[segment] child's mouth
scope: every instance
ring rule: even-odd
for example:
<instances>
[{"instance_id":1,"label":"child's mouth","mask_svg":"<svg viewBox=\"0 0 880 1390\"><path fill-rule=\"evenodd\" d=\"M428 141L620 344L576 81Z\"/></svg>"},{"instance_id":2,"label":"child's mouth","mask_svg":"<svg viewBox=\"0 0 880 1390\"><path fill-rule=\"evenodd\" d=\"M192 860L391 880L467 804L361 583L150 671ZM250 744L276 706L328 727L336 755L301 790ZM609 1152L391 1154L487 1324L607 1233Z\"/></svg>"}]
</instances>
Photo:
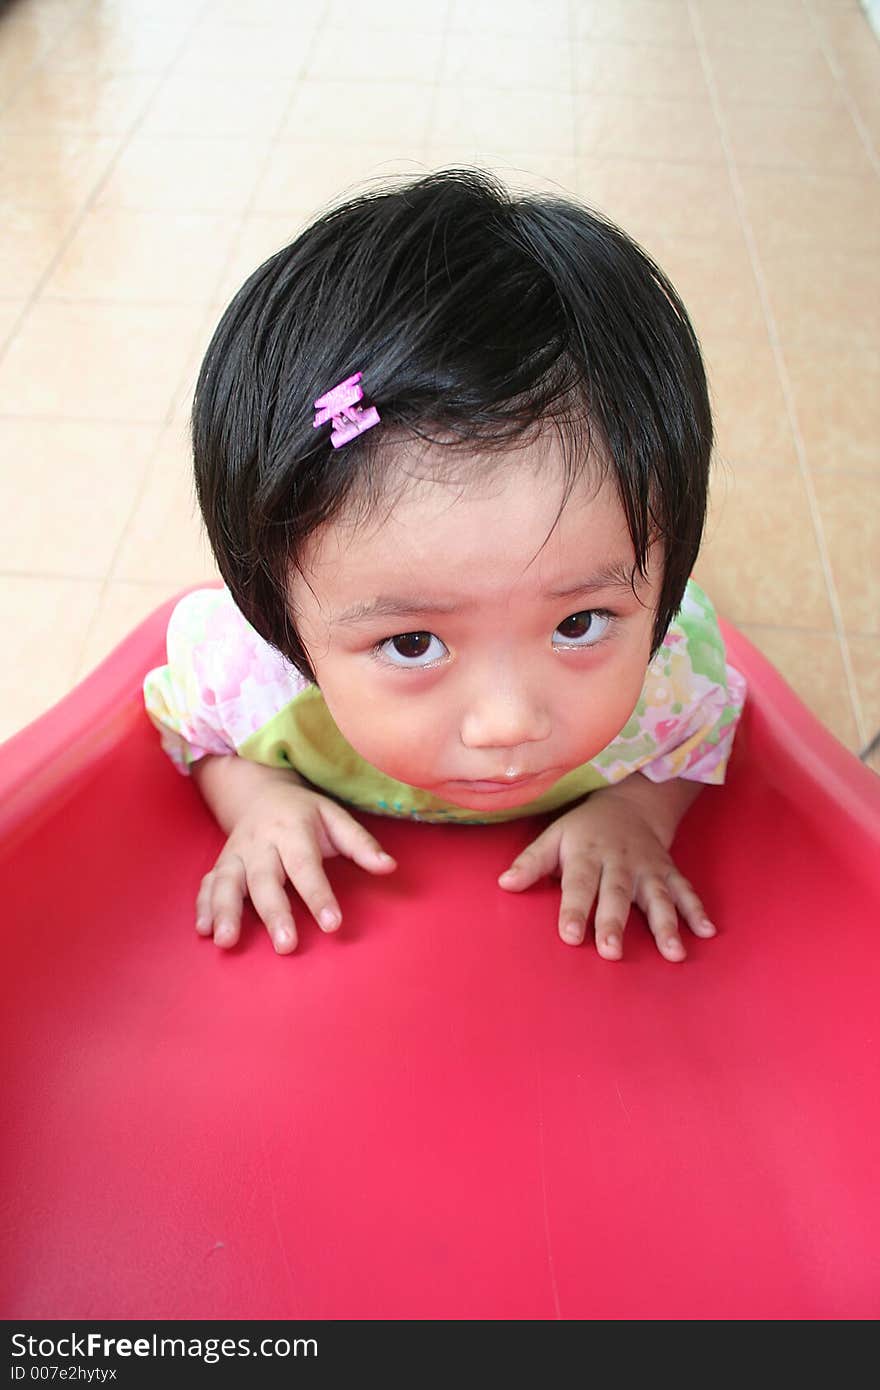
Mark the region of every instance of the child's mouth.
<instances>
[{"instance_id":1,"label":"child's mouth","mask_svg":"<svg viewBox=\"0 0 880 1390\"><path fill-rule=\"evenodd\" d=\"M476 780L472 781L458 780L453 781L450 785L460 787L472 792L495 794L516 790L533 783L545 777L548 773L542 772L517 778L500 780Z\"/></svg>"}]
</instances>

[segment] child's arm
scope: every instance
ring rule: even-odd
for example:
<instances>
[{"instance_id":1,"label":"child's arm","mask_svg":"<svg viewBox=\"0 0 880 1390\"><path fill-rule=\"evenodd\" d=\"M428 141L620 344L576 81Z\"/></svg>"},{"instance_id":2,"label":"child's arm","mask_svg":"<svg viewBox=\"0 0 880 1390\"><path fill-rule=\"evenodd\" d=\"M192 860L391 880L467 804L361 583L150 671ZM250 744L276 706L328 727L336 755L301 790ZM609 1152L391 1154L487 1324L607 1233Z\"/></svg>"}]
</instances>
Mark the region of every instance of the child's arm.
<instances>
[{"instance_id":1,"label":"child's arm","mask_svg":"<svg viewBox=\"0 0 880 1390\"><path fill-rule=\"evenodd\" d=\"M600 955L609 960L621 958L623 932L633 901L644 911L660 952L669 961L682 961L686 954L679 932L678 911L698 937L710 937L716 933L691 883L677 870L668 852L680 821L701 790L701 784L682 780L653 783L637 772L620 783L591 793L586 800L554 821L515 861L498 882L506 890L521 891L548 873L561 876L562 896L558 925L562 940L577 946L585 939L586 923L596 898L595 929L596 945Z\"/></svg>"},{"instance_id":2,"label":"child's arm","mask_svg":"<svg viewBox=\"0 0 880 1390\"><path fill-rule=\"evenodd\" d=\"M191 775L205 801L221 828L229 834L252 804L255 797L271 787L304 787L305 783L293 769L271 767L244 759L234 755L222 756L207 756L192 764Z\"/></svg>"},{"instance_id":3,"label":"child's arm","mask_svg":"<svg viewBox=\"0 0 880 1390\"><path fill-rule=\"evenodd\" d=\"M192 777L228 838L215 864L202 880L196 901L196 930L222 947L232 947L239 939L243 901L249 896L279 953L289 953L297 946L297 933L285 886L289 880L324 931L336 930L343 916L323 868L323 859L342 853L370 873L385 873L397 867L372 835L339 804L309 787L291 770L260 765L233 755L207 756L192 764Z\"/></svg>"},{"instance_id":4,"label":"child's arm","mask_svg":"<svg viewBox=\"0 0 880 1390\"><path fill-rule=\"evenodd\" d=\"M143 685L147 714L160 732L163 747L182 774L190 774L228 838L212 869L202 880L196 900L197 930L225 948L239 940L243 902L249 896L279 953L290 953L297 945L297 933L286 890L288 879L324 930L335 930L342 915L323 869L323 858L345 854L371 873L389 872L396 866L374 839L342 806L315 791L291 769L261 765L238 756L236 749L259 724L269 719L309 684L249 626L225 589L193 590L175 605L167 632L167 664L148 672Z\"/></svg>"},{"instance_id":5,"label":"child's arm","mask_svg":"<svg viewBox=\"0 0 880 1390\"><path fill-rule=\"evenodd\" d=\"M658 839L665 849L669 849L673 843L678 827L686 812L698 797L704 784L682 779L674 779L656 784L638 772L620 782L595 794L607 799L609 795L634 809L645 817L652 826Z\"/></svg>"}]
</instances>

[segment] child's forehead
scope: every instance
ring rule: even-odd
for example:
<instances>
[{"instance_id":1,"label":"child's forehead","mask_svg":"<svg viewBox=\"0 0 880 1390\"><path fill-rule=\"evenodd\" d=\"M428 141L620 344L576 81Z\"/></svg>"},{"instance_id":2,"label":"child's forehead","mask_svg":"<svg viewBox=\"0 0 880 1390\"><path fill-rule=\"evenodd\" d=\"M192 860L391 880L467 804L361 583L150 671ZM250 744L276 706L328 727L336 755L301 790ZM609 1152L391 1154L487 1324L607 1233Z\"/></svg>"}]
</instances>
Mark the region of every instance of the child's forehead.
<instances>
[{"instance_id":1,"label":"child's forehead","mask_svg":"<svg viewBox=\"0 0 880 1390\"><path fill-rule=\"evenodd\" d=\"M370 514L374 524L382 524L418 510L447 510L455 505L459 516L482 510L493 503L509 508L538 496L560 509L571 500L577 505L606 490L616 500L616 491L603 458L586 450L579 456L570 455L554 431L545 430L514 443L489 449L467 448L462 441L436 442L412 439L375 452L371 473ZM356 507L355 513L335 518L341 527L364 524L364 507Z\"/></svg>"},{"instance_id":2,"label":"child's forehead","mask_svg":"<svg viewBox=\"0 0 880 1390\"><path fill-rule=\"evenodd\" d=\"M634 548L614 480L589 468L571 479L553 451L516 450L492 459L489 469L443 471L441 459L423 450L391 462L388 489L369 506L332 520L310 539L300 560L308 578L329 598L344 591L412 588L482 590L491 596L516 588L572 583L584 574L634 570Z\"/></svg>"},{"instance_id":3,"label":"child's forehead","mask_svg":"<svg viewBox=\"0 0 880 1390\"><path fill-rule=\"evenodd\" d=\"M449 515L456 529L472 524L482 526L493 514L499 525L523 515L551 512L554 518L569 509L583 510L595 501L604 513L626 519L614 484L601 458L586 456L572 466L555 435L544 433L517 446L482 452L427 441L408 441L380 453L370 476L371 487L366 502L362 494L346 512L338 514L331 524L347 535L347 542L362 540L368 535L408 527L416 517L439 519Z\"/></svg>"}]
</instances>

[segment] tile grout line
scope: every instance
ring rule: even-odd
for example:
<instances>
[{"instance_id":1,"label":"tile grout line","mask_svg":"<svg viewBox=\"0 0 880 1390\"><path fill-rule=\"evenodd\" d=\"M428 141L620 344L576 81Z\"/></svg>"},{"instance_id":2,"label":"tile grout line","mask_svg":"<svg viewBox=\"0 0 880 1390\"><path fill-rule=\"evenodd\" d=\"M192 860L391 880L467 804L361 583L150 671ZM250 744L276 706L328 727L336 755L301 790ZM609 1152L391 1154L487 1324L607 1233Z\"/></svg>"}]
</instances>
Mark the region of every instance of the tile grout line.
<instances>
[{"instance_id":1,"label":"tile grout line","mask_svg":"<svg viewBox=\"0 0 880 1390\"><path fill-rule=\"evenodd\" d=\"M29 311L40 297L42 289L51 277L61 258L68 248L110 177L137 130L143 122L180 53L197 21L195 18L191 26L182 37L175 57L164 71L159 75L155 86L143 109L126 130L103 172L92 188L67 230L49 263L25 300L17 317L0 346L0 365L8 351ZM78 133L101 137L101 131L83 131ZM205 0L205 6L211 1Z\"/></svg>"},{"instance_id":2,"label":"tile grout line","mask_svg":"<svg viewBox=\"0 0 880 1390\"><path fill-rule=\"evenodd\" d=\"M429 85L430 97L429 107L420 148L424 166L428 165L428 152L432 147L431 135L437 107L437 95L448 51L454 0L446 0L445 22L442 33L441 49L434 79Z\"/></svg>"},{"instance_id":3,"label":"tile grout line","mask_svg":"<svg viewBox=\"0 0 880 1390\"><path fill-rule=\"evenodd\" d=\"M586 201L584 187L581 178L581 159L593 157L581 150L580 128L577 99L577 74L575 0L568 0L569 60L569 77L572 100L572 156L574 169L573 174L573 191L578 198Z\"/></svg>"},{"instance_id":4,"label":"tile grout line","mask_svg":"<svg viewBox=\"0 0 880 1390\"><path fill-rule=\"evenodd\" d=\"M203 4L194 11L191 21L182 34L173 58L163 70L150 96L137 118L132 122L120 144L83 206L70 231L41 279L0 355L0 361L31 304L38 298L41 289L53 272L64 252L92 209L137 131L142 125L153 106L157 95L165 85L185 49L191 35L210 8L211 0L203 0ZM106 594L121 542L130 525L134 507L142 497L171 412L169 407L161 421L154 421L155 437L144 461L140 484L135 493L135 498L120 532L120 536L100 585L91 617L86 625L73 669L73 684L82 678L85 658Z\"/></svg>"},{"instance_id":5,"label":"tile grout line","mask_svg":"<svg viewBox=\"0 0 880 1390\"><path fill-rule=\"evenodd\" d=\"M169 404L161 421L157 422L157 436L154 448L150 452L139 487L136 492L112 553L83 642L77 667L77 679L82 678L84 658L110 585L119 581L116 571L136 514L149 486L162 441L181 404L181 395L186 386L189 367L188 360L170 395ZM211 297L205 301L205 313L199 320L199 334L202 338L212 324L216 327L216 295L236 254L240 236L253 205L260 182L270 162L307 67L330 5L330 0L324 0L320 18L316 22L304 52L299 73L293 83L291 93L278 118L274 132L267 145L251 192L238 216L238 226L228 252L217 275ZM207 3L186 33L186 40L209 7ZM180 54L180 50L164 74L163 81L170 74Z\"/></svg>"},{"instance_id":6,"label":"tile grout line","mask_svg":"<svg viewBox=\"0 0 880 1390\"><path fill-rule=\"evenodd\" d=\"M128 126L102 173L93 186L59 244L54 255L24 302L18 315L0 346L0 365L14 340L29 311L38 300L43 289L104 188L136 132L141 126L169 75L173 70L190 36L209 7L210 0L204 0L202 6L195 11L189 24L182 33L174 56L161 73L141 111ZM104 575L90 619L86 625L75 660L71 663L72 685L81 678L84 658L107 587L108 575ZM156 438L144 462L141 483L142 488L159 448L163 426L155 421ZM58 37L59 45L67 31L66 27ZM77 10L68 28L81 13ZM53 44L46 51L47 56L57 45Z\"/></svg>"},{"instance_id":7,"label":"tile grout line","mask_svg":"<svg viewBox=\"0 0 880 1390\"><path fill-rule=\"evenodd\" d=\"M322 28L332 0L324 0L320 17L316 22L303 55L301 68L293 82L291 93L282 110L273 133L269 139L251 192L238 215L239 224L229 250L218 273L210 296L205 300L206 312L203 322L210 323L215 319L217 293L236 254L240 236L247 218L251 214L258 189L280 139L280 135L312 57L316 39ZM180 393L186 383L183 374L174 389L171 403L163 421L163 428L169 424L178 407Z\"/></svg>"},{"instance_id":8,"label":"tile grout line","mask_svg":"<svg viewBox=\"0 0 880 1390\"><path fill-rule=\"evenodd\" d=\"M848 112L857 130L868 159L876 173L880 174L880 156L862 118L857 104L853 99L832 46L827 43L825 36L816 20L816 16L811 4L807 0L806 9L808 19L823 55L834 77ZM868 27L867 17L865 22Z\"/></svg>"},{"instance_id":9,"label":"tile grout line","mask_svg":"<svg viewBox=\"0 0 880 1390\"><path fill-rule=\"evenodd\" d=\"M579 178L579 169L581 157L579 127L579 116L577 80L577 59L576 55L577 31L575 12L575 0L568 0L567 7L569 63L569 87L571 103L571 144L574 175L575 192L579 194L580 185Z\"/></svg>"},{"instance_id":10,"label":"tile grout line","mask_svg":"<svg viewBox=\"0 0 880 1390\"><path fill-rule=\"evenodd\" d=\"M841 478L852 477L871 480L876 484L880 478L877 469L867 465L849 465L839 468L827 465L815 464L810 467L813 475ZM792 470L786 465L775 466L755 461L750 458L741 458L719 455L722 460L733 470L755 473L760 472L768 473L773 477L785 476ZM0 413L0 419L4 418Z\"/></svg>"},{"instance_id":11,"label":"tile grout line","mask_svg":"<svg viewBox=\"0 0 880 1390\"><path fill-rule=\"evenodd\" d=\"M73 26L86 11L88 0L81 0L79 5L70 16L67 24L62 26L57 34L48 40L44 48L27 64L19 75L19 81L13 84L0 103L0 113L11 107L27 81L41 64L54 53ZM0 20L0 39L2 39L2 20Z\"/></svg>"},{"instance_id":12,"label":"tile grout line","mask_svg":"<svg viewBox=\"0 0 880 1390\"><path fill-rule=\"evenodd\" d=\"M777 326L770 302L766 282L724 118L699 16L693 0L688 0L688 9L707 83L737 207L783 393L801 478L804 486L843 667L860 747L866 743L867 732L841 608L820 511Z\"/></svg>"}]
</instances>

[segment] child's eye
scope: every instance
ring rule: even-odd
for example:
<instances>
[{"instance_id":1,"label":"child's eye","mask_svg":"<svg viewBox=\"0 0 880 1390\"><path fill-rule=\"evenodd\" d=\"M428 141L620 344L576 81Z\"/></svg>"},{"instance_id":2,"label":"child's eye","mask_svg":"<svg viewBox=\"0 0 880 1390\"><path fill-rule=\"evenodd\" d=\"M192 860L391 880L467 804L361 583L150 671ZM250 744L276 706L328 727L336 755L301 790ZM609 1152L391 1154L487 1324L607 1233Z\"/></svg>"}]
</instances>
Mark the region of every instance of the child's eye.
<instances>
[{"instance_id":1,"label":"child's eye","mask_svg":"<svg viewBox=\"0 0 880 1390\"><path fill-rule=\"evenodd\" d=\"M562 633L566 640L564 645L568 647L590 647L595 646L604 639L614 622L614 615L606 610L583 610L565 619L556 629L556 633ZM562 646L562 642L553 645Z\"/></svg>"},{"instance_id":2,"label":"child's eye","mask_svg":"<svg viewBox=\"0 0 880 1390\"><path fill-rule=\"evenodd\" d=\"M404 668L417 669L425 667L439 660L447 650L444 643L433 634L425 631L418 631L396 635L377 644L373 649L373 654L393 665Z\"/></svg>"}]
</instances>

